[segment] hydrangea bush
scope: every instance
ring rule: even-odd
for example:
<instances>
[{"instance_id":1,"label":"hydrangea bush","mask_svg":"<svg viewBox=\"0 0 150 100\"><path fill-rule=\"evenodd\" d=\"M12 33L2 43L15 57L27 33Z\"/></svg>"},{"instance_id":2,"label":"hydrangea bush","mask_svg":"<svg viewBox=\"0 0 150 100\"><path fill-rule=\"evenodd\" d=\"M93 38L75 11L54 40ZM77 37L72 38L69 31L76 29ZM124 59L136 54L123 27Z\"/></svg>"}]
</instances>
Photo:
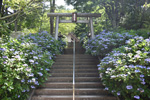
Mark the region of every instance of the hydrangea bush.
<instances>
[{"instance_id":1,"label":"hydrangea bush","mask_svg":"<svg viewBox=\"0 0 150 100\"><path fill-rule=\"evenodd\" d=\"M61 41L57 41L53 38L55 37L53 37L46 31L42 31L44 32L32 34L30 33L29 35L23 36L23 35L19 37L19 39L17 40L22 41L27 41L28 40L32 42L37 44L38 46L42 48L43 51L47 50L48 51L52 51L50 53L55 55L56 54L60 53L60 51L62 51L65 45L65 42Z\"/></svg>"},{"instance_id":2,"label":"hydrangea bush","mask_svg":"<svg viewBox=\"0 0 150 100\"><path fill-rule=\"evenodd\" d=\"M103 57L113 49L118 47L124 45L126 40L132 38L133 36L128 33L124 33L120 34L121 33L107 32L104 31L100 33L101 34L96 35L94 39L89 39L89 40L84 42L83 46L86 50L86 54L87 53L94 55L97 55Z\"/></svg>"},{"instance_id":3,"label":"hydrangea bush","mask_svg":"<svg viewBox=\"0 0 150 100\"><path fill-rule=\"evenodd\" d=\"M41 85L47 78L50 74L49 73L50 68L53 63L53 58L55 54L60 54L60 48L58 47L62 47L60 42L55 40L51 37L47 37L49 35L45 33L41 33L44 35L39 34L43 40L43 41L40 39L36 39L38 36L35 35L37 34L32 35L32 33L29 37L35 36L35 38L36 40L34 42L28 39L20 40L11 39L9 42L1 44L0 47L0 94L0 100L26 100L27 96L28 97L30 90L31 90L37 86ZM44 45L44 41L48 41L45 43ZM42 43L40 47L39 48L40 43ZM42 41L43 42L38 42L38 41ZM50 40L45 39L47 38ZM52 44L47 44L50 43Z\"/></svg>"},{"instance_id":4,"label":"hydrangea bush","mask_svg":"<svg viewBox=\"0 0 150 100\"><path fill-rule=\"evenodd\" d=\"M106 87L105 89L108 90L115 95L120 97L121 99L130 100L138 99L141 100L150 100L150 38L148 39L143 39L143 37L139 37L137 36L132 39L130 39L126 41L126 45L119 48L115 49L102 59L100 64L98 65L101 79L102 79L103 83Z\"/></svg>"}]
</instances>

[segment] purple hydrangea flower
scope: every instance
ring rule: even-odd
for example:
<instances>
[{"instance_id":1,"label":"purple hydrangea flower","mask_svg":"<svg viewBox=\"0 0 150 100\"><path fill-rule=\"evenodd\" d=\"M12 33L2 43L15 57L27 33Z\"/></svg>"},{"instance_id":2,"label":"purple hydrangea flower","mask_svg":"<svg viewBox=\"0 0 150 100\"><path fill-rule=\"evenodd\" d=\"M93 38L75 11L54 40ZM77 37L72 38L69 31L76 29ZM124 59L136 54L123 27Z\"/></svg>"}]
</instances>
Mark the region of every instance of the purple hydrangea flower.
<instances>
[{"instance_id":1,"label":"purple hydrangea flower","mask_svg":"<svg viewBox=\"0 0 150 100\"><path fill-rule=\"evenodd\" d=\"M106 86L104 90L109 90L108 86L107 88Z\"/></svg>"},{"instance_id":2,"label":"purple hydrangea flower","mask_svg":"<svg viewBox=\"0 0 150 100\"><path fill-rule=\"evenodd\" d=\"M32 73L31 73L26 76L32 77L35 75Z\"/></svg>"},{"instance_id":3,"label":"purple hydrangea flower","mask_svg":"<svg viewBox=\"0 0 150 100\"><path fill-rule=\"evenodd\" d=\"M49 59L52 59L51 55L50 57L49 55Z\"/></svg>"},{"instance_id":4,"label":"purple hydrangea flower","mask_svg":"<svg viewBox=\"0 0 150 100\"><path fill-rule=\"evenodd\" d=\"M25 82L25 79L22 79L21 81L22 83Z\"/></svg>"},{"instance_id":5,"label":"purple hydrangea flower","mask_svg":"<svg viewBox=\"0 0 150 100\"><path fill-rule=\"evenodd\" d=\"M35 86L31 85L31 88L35 88Z\"/></svg>"},{"instance_id":6,"label":"purple hydrangea flower","mask_svg":"<svg viewBox=\"0 0 150 100\"><path fill-rule=\"evenodd\" d=\"M33 82L36 84L34 85L39 85L38 81Z\"/></svg>"},{"instance_id":7,"label":"purple hydrangea flower","mask_svg":"<svg viewBox=\"0 0 150 100\"><path fill-rule=\"evenodd\" d=\"M101 67L99 67L98 70L101 70Z\"/></svg>"},{"instance_id":8,"label":"purple hydrangea flower","mask_svg":"<svg viewBox=\"0 0 150 100\"><path fill-rule=\"evenodd\" d=\"M98 64L97 67L100 67L100 64Z\"/></svg>"},{"instance_id":9,"label":"purple hydrangea flower","mask_svg":"<svg viewBox=\"0 0 150 100\"><path fill-rule=\"evenodd\" d=\"M24 92L26 92L26 90L21 91Z\"/></svg>"},{"instance_id":10,"label":"purple hydrangea flower","mask_svg":"<svg viewBox=\"0 0 150 100\"><path fill-rule=\"evenodd\" d=\"M130 68L135 68L135 66L133 65L129 65Z\"/></svg>"},{"instance_id":11,"label":"purple hydrangea flower","mask_svg":"<svg viewBox=\"0 0 150 100\"><path fill-rule=\"evenodd\" d=\"M120 91L118 91L117 93L118 97L120 95Z\"/></svg>"},{"instance_id":12,"label":"purple hydrangea flower","mask_svg":"<svg viewBox=\"0 0 150 100\"><path fill-rule=\"evenodd\" d=\"M4 60L3 64L7 64L6 60L5 62Z\"/></svg>"},{"instance_id":13,"label":"purple hydrangea flower","mask_svg":"<svg viewBox=\"0 0 150 100\"><path fill-rule=\"evenodd\" d=\"M35 64L40 64L37 62L35 62Z\"/></svg>"},{"instance_id":14,"label":"purple hydrangea flower","mask_svg":"<svg viewBox=\"0 0 150 100\"><path fill-rule=\"evenodd\" d=\"M140 72L140 70L136 69L138 70L135 70L136 73Z\"/></svg>"},{"instance_id":15,"label":"purple hydrangea flower","mask_svg":"<svg viewBox=\"0 0 150 100\"><path fill-rule=\"evenodd\" d=\"M18 95L18 98L20 98L20 95Z\"/></svg>"},{"instance_id":16,"label":"purple hydrangea flower","mask_svg":"<svg viewBox=\"0 0 150 100\"><path fill-rule=\"evenodd\" d=\"M147 62L150 62L150 58L148 58L144 60Z\"/></svg>"},{"instance_id":17,"label":"purple hydrangea flower","mask_svg":"<svg viewBox=\"0 0 150 100\"><path fill-rule=\"evenodd\" d=\"M137 95L133 97L136 99L140 99L140 96Z\"/></svg>"},{"instance_id":18,"label":"purple hydrangea flower","mask_svg":"<svg viewBox=\"0 0 150 100\"><path fill-rule=\"evenodd\" d=\"M144 89L140 88L136 89L142 93L144 92Z\"/></svg>"},{"instance_id":19,"label":"purple hydrangea flower","mask_svg":"<svg viewBox=\"0 0 150 100\"><path fill-rule=\"evenodd\" d=\"M145 76L142 74L139 76L143 78Z\"/></svg>"},{"instance_id":20,"label":"purple hydrangea flower","mask_svg":"<svg viewBox=\"0 0 150 100\"><path fill-rule=\"evenodd\" d=\"M37 56L33 56L34 59L38 59L38 57Z\"/></svg>"},{"instance_id":21,"label":"purple hydrangea flower","mask_svg":"<svg viewBox=\"0 0 150 100\"><path fill-rule=\"evenodd\" d=\"M14 51L16 49L10 49L10 51Z\"/></svg>"},{"instance_id":22,"label":"purple hydrangea flower","mask_svg":"<svg viewBox=\"0 0 150 100\"><path fill-rule=\"evenodd\" d=\"M9 58L7 56L3 56L3 58Z\"/></svg>"},{"instance_id":23,"label":"purple hydrangea flower","mask_svg":"<svg viewBox=\"0 0 150 100\"><path fill-rule=\"evenodd\" d=\"M39 76L43 76L44 75L40 72L38 72Z\"/></svg>"},{"instance_id":24,"label":"purple hydrangea flower","mask_svg":"<svg viewBox=\"0 0 150 100\"><path fill-rule=\"evenodd\" d=\"M23 64L23 66L27 67L28 65L27 64Z\"/></svg>"},{"instance_id":25,"label":"purple hydrangea flower","mask_svg":"<svg viewBox=\"0 0 150 100\"><path fill-rule=\"evenodd\" d=\"M49 71L49 69L47 68L44 70Z\"/></svg>"},{"instance_id":26,"label":"purple hydrangea flower","mask_svg":"<svg viewBox=\"0 0 150 100\"><path fill-rule=\"evenodd\" d=\"M132 85L127 85L126 88L129 89L133 89Z\"/></svg>"},{"instance_id":27,"label":"purple hydrangea flower","mask_svg":"<svg viewBox=\"0 0 150 100\"><path fill-rule=\"evenodd\" d=\"M30 59L29 61L30 63L34 63L34 60Z\"/></svg>"},{"instance_id":28,"label":"purple hydrangea flower","mask_svg":"<svg viewBox=\"0 0 150 100\"><path fill-rule=\"evenodd\" d=\"M150 67L147 67L148 70L150 70Z\"/></svg>"},{"instance_id":29,"label":"purple hydrangea flower","mask_svg":"<svg viewBox=\"0 0 150 100\"><path fill-rule=\"evenodd\" d=\"M30 68L26 68L26 71L30 72L32 69Z\"/></svg>"},{"instance_id":30,"label":"purple hydrangea flower","mask_svg":"<svg viewBox=\"0 0 150 100\"><path fill-rule=\"evenodd\" d=\"M147 83L143 81L143 82L140 83L144 85Z\"/></svg>"}]
</instances>

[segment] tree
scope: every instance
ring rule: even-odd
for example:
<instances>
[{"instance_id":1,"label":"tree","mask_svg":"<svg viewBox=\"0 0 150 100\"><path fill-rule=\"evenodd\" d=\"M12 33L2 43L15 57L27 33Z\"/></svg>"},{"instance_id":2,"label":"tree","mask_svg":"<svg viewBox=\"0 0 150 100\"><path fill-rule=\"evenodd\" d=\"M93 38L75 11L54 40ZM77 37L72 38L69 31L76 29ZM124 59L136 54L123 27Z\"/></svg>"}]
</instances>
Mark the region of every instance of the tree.
<instances>
[{"instance_id":1,"label":"tree","mask_svg":"<svg viewBox=\"0 0 150 100\"><path fill-rule=\"evenodd\" d=\"M120 26L123 27L133 29L131 28L136 29L141 28L147 26L149 26L149 10L148 5L150 2L149 0L94 0L96 1L90 0L65 0L67 3L72 5L78 10L76 11L83 12L92 12L97 11L101 9L105 9L105 15L106 19L105 20L108 28L111 23L111 27L114 29L116 29L120 27ZM94 9L99 8L96 10ZM144 10L143 8L144 6Z\"/></svg>"},{"instance_id":2,"label":"tree","mask_svg":"<svg viewBox=\"0 0 150 100\"><path fill-rule=\"evenodd\" d=\"M2 4L3 0L0 0L0 14L1 12Z\"/></svg>"},{"instance_id":3,"label":"tree","mask_svg":"<svg viewBox=\"0 0 150 100\"><path fill-rule=\"evenodd\" d=\"M55 5L55 0L50 0L50 13L54 13L56 8ZM50 17L50 32L53 37L54 22L54 17Z\"/></svg>"},{"instance_id":4,"label":"tree","mask_svg":"<svg viewBox=\"0 0 150 100\"><path fill-rule=\"evenodd\" d=\"M8 29L12 31L14 30L17 31L21 29L21 27L27 27L24 25L26 25L25 23L29 21L29 20L33 18L32 22L27 24L31 24L30 25L34 23L33 21L38 17L40 16L36 16L40 13L41 13L42 9L41 1L39 0L11 0L12 1L8 0L4 0L2 4L2 7L0 15L0 33L1 35L5 33L9 33L6 31L4 33L4 30L8 30ZM27 17L30 15L35 15L33 16ZM37 24L33 25L35 27L38 25L35 25ZM36 10L36 15L35 13ZM38 14L37 12L38 10Z\"/></svg>"}]
</instances>

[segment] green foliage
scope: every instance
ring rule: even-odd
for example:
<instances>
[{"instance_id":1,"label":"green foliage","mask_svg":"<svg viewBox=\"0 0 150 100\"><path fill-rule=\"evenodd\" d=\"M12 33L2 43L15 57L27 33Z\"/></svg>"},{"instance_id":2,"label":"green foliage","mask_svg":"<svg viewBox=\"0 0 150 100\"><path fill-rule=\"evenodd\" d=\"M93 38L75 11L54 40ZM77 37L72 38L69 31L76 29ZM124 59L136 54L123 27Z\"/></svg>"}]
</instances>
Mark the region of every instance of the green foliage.
<instances>
[{"instance_id":1,"label":"green foliage","mask_svg":"<svg viewBox=\"0 0 150 100\"><path fill-rule=\"evenodd\" d=\"M90 0L65 0L67 3L73 5L77 11L77 12L94 13L102 13L102 17L101 17L99 22L98 23L97 27L99 26L100 27L107 30L112 31L121 27L121 28L130 29L138 29L145 28L149 29L150 23L150 17L149 19L150 13L150 9L149 5L150 1L148 0L147 1L141 0L137 1L137 0L101 0L97 0L93 2ZM104 13L103 13L99 11L104 10ZM97 29L99 28L95 28Z\"/></svg>"},{"instance_id":2,"label":"green foliage","mask_svg":"<svg viewBox=\"0 0 150 100\"><path fill-rule=\"evenodd\" d=\"M0 45L0 93L0 99L3 100L26 100L28 96L30 91L37 86L41 85L47 78L50 74L49 73L50 68L54 61L53 60L54 55L58 54L62 51L58 51L64 46L61 42L57 41L46 33L47 32L43 32L41 33L35 34L31 34L27 36L21 38L19 41L14 39L10 39L9 42L4 43Z\"/></svg>"},{"instance_id":3,"label":"green foliage","mask_svg":"<svg viewBox=\"0 0 150 100\"><path fill-rule=\"evenodd\" d=\"M100 65L98 65L99 67L100 76L102 79L103 83L106 87L105 89L107 90L116 96L119 96L121 100L123 99L128 100L133 100L137 99L142 100L149 100L150 98L150 93L149 95L150 90L150 86L149 88L150 83L149 80L150 80L149 76L150 76L150 39L143 39L143 37L139 37L137 36L133 38L127 41L126 40L126 45L121 47L114 50L110 53L104 58L101 61Z\"/></svg>"}]
</instances>

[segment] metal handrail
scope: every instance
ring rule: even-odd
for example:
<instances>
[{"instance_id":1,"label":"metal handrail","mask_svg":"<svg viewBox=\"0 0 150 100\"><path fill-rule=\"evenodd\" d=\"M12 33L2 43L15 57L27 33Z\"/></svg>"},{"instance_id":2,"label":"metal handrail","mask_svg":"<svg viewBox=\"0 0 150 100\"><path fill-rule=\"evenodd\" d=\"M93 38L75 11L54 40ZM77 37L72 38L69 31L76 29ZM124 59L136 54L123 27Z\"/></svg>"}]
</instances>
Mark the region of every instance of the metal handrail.
<instances>
[{"instance_id":1,"label":"metal handrail","mask_svg":"<svg viewBox=\"0 0 150 100\"><path fill-rule=\"evenodd\" d=\"M75 100L75 39L73 42L73 100Z\"/></svg>"}]
</instances>

